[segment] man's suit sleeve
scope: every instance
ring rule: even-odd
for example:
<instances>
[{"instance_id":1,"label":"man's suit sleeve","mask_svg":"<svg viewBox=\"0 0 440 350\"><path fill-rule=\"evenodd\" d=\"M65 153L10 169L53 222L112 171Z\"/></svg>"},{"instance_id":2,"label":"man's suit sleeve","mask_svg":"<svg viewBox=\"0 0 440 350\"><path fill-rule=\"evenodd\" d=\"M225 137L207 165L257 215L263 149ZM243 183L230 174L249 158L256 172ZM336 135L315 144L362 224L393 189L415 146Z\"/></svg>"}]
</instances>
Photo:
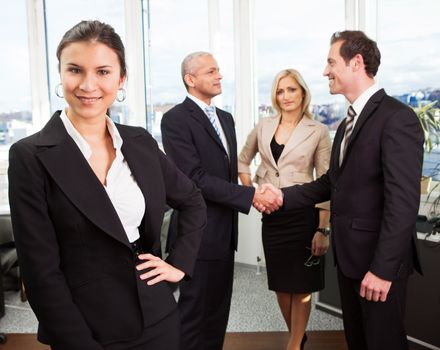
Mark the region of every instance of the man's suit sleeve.
<instances>
[{"instance_id":1,"label":"man's suit sleeve","mask_svg":"<svg viewBox=\"0 0 440 350\"><path fill-rule=\"evenodd\" d=\"M328 172L313 182L307 183L300 185L295 185L287 187L281 189L283 193L284 198L284 202L283 206L284 210L297 209L309 206L313 206L318 203L324 202L330 200L331 188L329 174Z\"/></svg>"},{"instance_id":2,"label":"man's suit sleeve","mask_svg":"<svg viewBox=\"0 0 440 350\"><path fill-rule=\"evenodd\" d=\"M401 108L389 117L389 120L385 126L382 137L382 162L384 181L384 208L379 238L370 268L371 272L383 279L392 280L398 275L398 271L402 264L407 262L411 249L411 241L415 231L415 225L419 207L420 197L420 182L423 158L423 134L420 123L417 117L411 110Z\"/></svg>"},{"instance_id":3,"label":"man's suit sleeve","mask_svg":"<svg viewBox=\"0 0 440 350\"><path fill-rule=\"evenodd\" d=\"M158 150L165 183L167 202L171 207L179 211L178 222L178 235L171 248L166 261L184 272L187 276L191 277L201 241L203 232L207 221L206 210L206 206L200 191L189 178L182 173L162 152Z\"/></svg>"},{"instance_id":4,"label":"man's suit sleeve","mask_svg":"<svg viewBox=\"0 0 440 350\"><path fill-rule=\"evenodd\" d=\"M321 135L314 156L314 165L316 173L316 177L319 178L327 172L329 168L331 152L332 145L329 133L327 126L323 125L320 127ZM327 202L321 203L316 204L316 207L321 209L330 210L330 203L328 200Z\"/></svg>"},{"instance_id":5,"label":"man's suit sleeve","mask_svg":"<svg viewBox=\"0 0 440 350\"><path fill-rule=\"evenodd\" d=\"M185 121L185 117L173 114L171 111L164 115L161 125L162 137L164 148L168 156L172 158L178 167L185 174L201 189L203 196L206 200L221 204L247 214L250 210L255 190L253 187L242 186L232 183L212 174L208 173L201 163L197 148L192 140L192 134L189 126Z\"/></svg>"},{"instance_id":6,"label":"man's suit sleeve","mask_svg":"<svg viewBox=\"0 0 440 350\"><path fill-rule=\"evenodd\" d=\"M61 259L55 231L49 215L45 192L45 173L38 163L32 145L21 143L11 145L8 175L9 175L9 195L12 223L20 266L29 301L41 325L50 338L51 344L60 349L67 350L103 350L102 346L92 338L92 334L82 315L74 303L63 273L60 269Z\"/></svg>"}]
</instances>

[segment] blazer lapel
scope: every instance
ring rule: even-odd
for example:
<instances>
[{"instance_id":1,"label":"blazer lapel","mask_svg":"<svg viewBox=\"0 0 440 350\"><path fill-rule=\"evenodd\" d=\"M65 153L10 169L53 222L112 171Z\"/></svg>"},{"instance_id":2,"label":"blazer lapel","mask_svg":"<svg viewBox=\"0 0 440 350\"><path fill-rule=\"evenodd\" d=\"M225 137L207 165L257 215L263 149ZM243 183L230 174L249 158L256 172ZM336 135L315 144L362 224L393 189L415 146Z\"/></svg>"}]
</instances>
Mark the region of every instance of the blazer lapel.
<instances>
[{"instance_id":1,"label":"blazer lapel","mask_svg":"<svg viewBox=\"0 0 440 350\"><path fill-rule=\"evenodd\" d=\"M132 174L143 194L145 201L144 230L146 234L142 237L147 247L153 246L153 242L155 238L153 234L147 234L149 232L160 232L160 228L153 227L152 217L157 209L157 203L163 203L159 198L164 197L163 189L158 185L158 181L162 176L158 162L157 157L155 157L156 151L151 149L145 141L145 135L146 131L142 129L135 129L127 130L116 124L119 132L123 140L123 144L121 150L128 164Z\"/></svg>"},{"instance_id":2,"label":"blazer lapel","mask_svg":"<svg viewBox=\"0 0 440 350\"><path fill-rule=\"evenodd\" d=\"M125 245L130 246L121 222L105 190L81 152L73 140L66 131L59 116L60 112L57 111L41 132L40 137L36 144L42 149L36 154L50 175L60 188L78 209L92 222L102 230Z\"/></svg>"},{"instance_id":3,"label":"blazer lapel","mask_svg":"<svg viewBox=\"0 0 440 350\"><path fill-rule=\"evenodd\" d=\"M280 121L280 116L275 117L277 118L268 118L264 123L262 129L262 138L263 148L266 156L274 168L277 168L277 165L273 156L270 144L274 136Z\"/></svg>"},{"instance_id":4,"label":"blazer lapel","mask_svg":"<svg viewBox=\"0 0 440 350\"><path fill-rule=\"evenodd\" d=\"M314 133L316 129L314 121L307 118L303 117L298 124L290 136L280 157L279 162L291 151L297 147L306 140L310 137L310 135Z\"/></svg>"},{"instance_id":5,"label":"blazer lapel","mask_svg":"<svg viewBox=\"0 0 440 350\"><path fill-rule=\"evenodd\" d=\"M185 106L189 109L191 116L199 123L204 127L212 139L226 152L220 138L205 113L200 108L197 104L187 97L184 101Z\"/></svg>"},{"instance_id":6,"label":"blazer lapel","mask_svg":"<svg viewBox=\"0 0 440 350\"><path fill-rule=\"evenodd\" d=\"M352 147L351 146L355 141L360 131L365 123L374 112L377 108L385 95L385 90L381 89L375 93L369 100L363 109L357 120L352 133L350 137L344 157L343 164L349 153Z\"/></svg>"},{"instance_id":7,"label":"blazer lapel","mask_svg":"<svg viewBox=\"0 0 440 350\"><path fill-rule=\"evenodd\" d=\"M221 110L217 109L217 113L219 118L220 123L226 138L230 152L230 158L232 161L232 156L234 153L233 151L236 147L235 135L235 131L233 128L233 124L229 123L226 122L226 118ZM222 145L223 149L224 149L223 143Z\"/></svg>"}]
</instances>

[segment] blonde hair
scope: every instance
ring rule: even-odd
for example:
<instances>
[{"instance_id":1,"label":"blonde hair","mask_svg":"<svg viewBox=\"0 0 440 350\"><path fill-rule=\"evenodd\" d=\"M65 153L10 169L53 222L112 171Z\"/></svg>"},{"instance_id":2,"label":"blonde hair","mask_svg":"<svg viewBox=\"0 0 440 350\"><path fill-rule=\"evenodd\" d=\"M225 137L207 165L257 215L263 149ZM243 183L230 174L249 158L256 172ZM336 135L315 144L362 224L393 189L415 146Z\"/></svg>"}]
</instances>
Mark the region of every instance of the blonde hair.
<instances>
[{"instance_id":1,"label":"blonde hair","mask_svg":"<svg viewBox=\"0 0 440 350\"><path fill-rule=\"evenodd\" d=\"M276 96L278 85L280 80L286 77L290 77L294 79L298 84L301 88L303 93L302 109L302 114L308 118L313 119L313 114L309 110L311 100L311 96L310 91L307 85L301 75L297 70L293 69L286 69L279 72L275 77L273 82L271 96L273 108L281 115L281 109L277 101Z\"/></svg>"}]
</instances>

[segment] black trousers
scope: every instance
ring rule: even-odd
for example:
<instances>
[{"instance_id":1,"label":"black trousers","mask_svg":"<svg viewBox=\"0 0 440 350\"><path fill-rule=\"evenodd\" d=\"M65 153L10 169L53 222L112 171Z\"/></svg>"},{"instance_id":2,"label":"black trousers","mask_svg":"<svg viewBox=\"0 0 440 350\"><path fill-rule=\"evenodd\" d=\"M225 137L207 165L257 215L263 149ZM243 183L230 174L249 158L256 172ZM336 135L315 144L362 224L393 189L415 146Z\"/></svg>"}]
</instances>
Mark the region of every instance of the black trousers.
<instances>
[{"instance_id":1,"label":"black trousers","mask_svg":"<svg viewBox=\"0 0 440 350\"><path fill-rule=\"evenodd\" d=\"M127 342L120 342L105 346L104 347L105 350L180 350L180 321L178 311L177 309L157 323L144 329L143 334L138 339Z\"/></svg>"},{"instance_id":2,"label":"black trousers","mask_svg":"<svg viewBox=\"0 0 440 350\"><path fill-rule=\"evenodd\" d=\"M408 345L404 323L404 317L406 301L407 278L394 281L391 286L386 302L379 302L369 301L359 295L361 280L349 278L343 275L338 268L338 280L341 298L343 317L344 331L349 350L408 350Z\"/></svg>"},{"instance_id":3,"label":"black trousers","mask_svg":"<svg viewBox=\"0 0 440 350\"><path fill-rule=\"evenodd\" d=\"M231 256L226 261L210 260L197 260L192 279L180 283L180 295L178 303L181 320L181 350L222 350L229 314L231 300L233 280L234 255L231 251Z\"/></svg>"}]
</instances>

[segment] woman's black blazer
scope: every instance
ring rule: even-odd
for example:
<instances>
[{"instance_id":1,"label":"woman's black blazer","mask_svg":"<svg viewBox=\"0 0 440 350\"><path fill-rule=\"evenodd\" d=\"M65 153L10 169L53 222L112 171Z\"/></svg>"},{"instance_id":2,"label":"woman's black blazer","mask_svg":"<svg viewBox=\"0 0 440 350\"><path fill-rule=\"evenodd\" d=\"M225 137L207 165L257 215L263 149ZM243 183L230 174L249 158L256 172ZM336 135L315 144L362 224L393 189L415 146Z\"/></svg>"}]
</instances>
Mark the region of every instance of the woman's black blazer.
<instances>
[{"instance_id":1,"label":"woman's black blazer","mask_svg":"<svg viewBox=\"0 0 440 350\"><path fill-rule=\"evenodd\" d=\"M39 321L39 341L50 344L54 349L73 350L85 350L102 349L102 345L137 338L144 328L157 322L175 309L176 305L171 290L165 281L150 287L139 278L135 268L137 263L119 218L105 190L75 143L65 130L58 110L41 131L17 142L10 148L9 179L9 194L12 222L21 269L29 301ZM180 211L179 236L166 261L185 272L187 276L191 275L206 221L206 208L200 192L194 185L159 149L154 139L143 128L116 125L123 140L122 152L145 198L146 210L140 229L144 250L160 257L160 231L166 203Z\"/></svg>"}]
</instances>

